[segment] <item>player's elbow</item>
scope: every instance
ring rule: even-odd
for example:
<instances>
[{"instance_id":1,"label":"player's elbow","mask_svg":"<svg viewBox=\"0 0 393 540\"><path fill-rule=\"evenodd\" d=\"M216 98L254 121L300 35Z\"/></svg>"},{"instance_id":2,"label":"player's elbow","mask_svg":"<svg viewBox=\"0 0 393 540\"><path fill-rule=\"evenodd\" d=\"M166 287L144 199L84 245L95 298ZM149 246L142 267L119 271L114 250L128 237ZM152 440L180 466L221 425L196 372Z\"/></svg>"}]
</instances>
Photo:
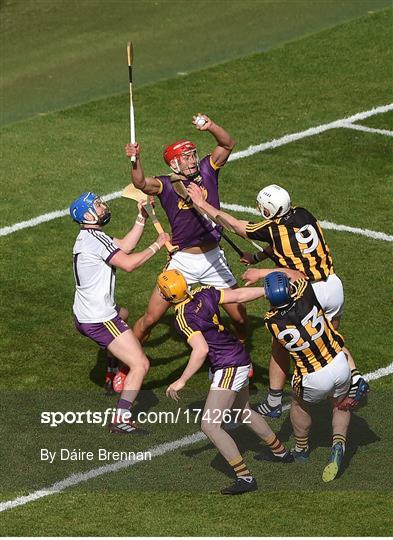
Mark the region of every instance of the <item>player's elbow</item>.
<instances>
[{"instance_id":1,"label":"player's elbow","mask_svg":"<svg viewBox=\"0 0 393 540\"><path fill-rule=\"evenodd\" d=\"M137 189L139 189L144 192L147 184L146 180L144 177L140 178L136 177L132 177L132 182Z\"/></svg>"},{"instance_id":2,"label":"player's elbow","mask_svg":"<svg viewBox=\"0 0 393 540\"><path fill-rule=\"evenodd\" d=\"M140 265L137 260L136 262L133 257L129 257L129 259L125 264L123 268L127 273L130 273L137 269Z\"/></svg>"},{"instance_id":3,"label":"player's elbow","mask_svg":"<svg viewBox=\"0 0 393 540\"><path fill-rule=\"evenodd\" d=\"M203 356L203 360L205 359L209 352L209 347L207 343L201 347L201 359Z\"/></svg>"}]
</instances>

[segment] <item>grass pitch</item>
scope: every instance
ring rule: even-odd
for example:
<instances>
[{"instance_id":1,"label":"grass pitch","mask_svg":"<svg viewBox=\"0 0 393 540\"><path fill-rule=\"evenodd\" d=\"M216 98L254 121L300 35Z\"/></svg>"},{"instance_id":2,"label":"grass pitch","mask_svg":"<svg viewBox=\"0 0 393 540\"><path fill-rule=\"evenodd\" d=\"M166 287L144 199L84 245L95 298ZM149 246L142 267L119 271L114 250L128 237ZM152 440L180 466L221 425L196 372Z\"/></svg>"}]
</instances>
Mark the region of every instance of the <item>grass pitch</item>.
<instances>
[{"instance_id":1,"label":"grass pitch","mask_svg":"<svg viewBox=\"0 0 393 540\"><path fill-rule=\"evenodd\" d=\"M369 406L354 414L344 472L332 485L323 485L320 478L329 446L329 422L320 408L312 438L313 456L308 466L279 466L252 459L263 447L241 427L233 433L260 485L260 491L234 500L217 496L218 489L229 482L228 469L213 447L204 441L167 453L133 467L84 482L69 490L0 514L3 532L10 535L391 535L389 507L392 499L388 473L392 463L390 418L391 376L374 381ZM1 439L3 444L1 501L7 501L103 464L96 462L40 462L39 451L41 447L124 450L145 450L199 431L195 424L153 424L148 439L112 439L101 426L41 426L39 420L41 410L101 410L116 403L102 396L104 366L95 346L74 332L71 313L73 290L71 250L78 229L66 217L1 238L3 257L8 262L3 273L2 299L4 315L1 321L3 370ZM392 10L385 10L272 50L266 54L256 54L183 77L148 86L136 91L137 132L144 149L143 160L146 173L162 173L161 149L176 137L192 137L203 153L212 148L211 136L196 133L189 122L194 111L203 110L235 136L240 149L389 103L391 99L391 42L385 39L391 30ZM120 189L129 182L128 163L121 151L128 138L128 97L124 94L2 128L3 168L7 175L1 214L2 227L66 206L83 190L90 189L103 194ZM291 192L294 203L308 207L319 219L393 234L390 217L392 139L383 135L338 129L228 164L221 174L221 201L253 207L256 192L265 184L276 181ZM393 287L388 263L392 244L330 229L326 233L337 271L344 282L347 301L342 330L362 371L370 372L391 363L390 309L386 293ZM168 314L145 347L152 364L140 405L154 412L175 407L164 396L165 387L179 375L188 357L187 347L172 333L172 316ZM132 323L144 310L157 273L165 262L163 254L132 275L118 273L118 302L129 307ZM267 305L261 302L249 306L251 336L248 344L255 366L254 401L266 390L269 341L260 317ZM115 235L122 235L137 213L127 200L117 200L110 203L114 217L108 230ZM181 406L202 403L208 388L205 370L190 382ZM369 118L361 124L392 131L392 113ZM287 416L274 424L285 442L293 441ZM236 275L244 270L229 250L225 250ZM150 227L140 246L150 243L155 235Z\"/></svg>"}]
</instances>

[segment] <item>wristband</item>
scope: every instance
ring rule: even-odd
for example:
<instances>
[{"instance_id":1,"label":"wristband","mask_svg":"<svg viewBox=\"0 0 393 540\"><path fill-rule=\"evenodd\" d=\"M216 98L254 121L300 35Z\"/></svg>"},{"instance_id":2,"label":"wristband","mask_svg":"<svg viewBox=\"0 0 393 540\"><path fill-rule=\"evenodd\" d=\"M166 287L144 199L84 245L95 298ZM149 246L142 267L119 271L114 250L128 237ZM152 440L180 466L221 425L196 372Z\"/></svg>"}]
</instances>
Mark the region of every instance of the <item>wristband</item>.
<instances>
[{"instance_id":1,"label":"wristband","mask_svg":"<svg viewBox=\"0 0 393 540\"><path fill-rule=\"evenodd\" d=\"M154 242L153 245L157 247L157 251L159 251L161 249L160 245L156 242Z\"/></svg>"},{"instance_id":2,"label":"wristband","mask_svg":"<svg viewBox=\"0 0 393 540\"><path fill-rule=\"evenodd\" d=\"M255 262L256 263L260 262L260 261L256 253L254 254L253 255L253 259Z\"/></svg>"},{"instance_id":3,"label":"wristband","mask_svg":"<svg viewBox=\"0 0 393 540\"><path fill-rule=\"evenodd\" d=\"M153 245L149 246L148 245L148 249L149 249L153 252L154 256L157 252L153 246Z\"/></svg>"},{"instance_id":4,"label":"wristband","mask_svg":"<svg viewBox=\"0 0 393 540\"><path fill-rule=\"evenodd\" d=\"M139 225L144 226L146 221L146 220L142 214L140 213L139 213L136 219L136 221L135 223Z\"/></svg>"}]
</instances>

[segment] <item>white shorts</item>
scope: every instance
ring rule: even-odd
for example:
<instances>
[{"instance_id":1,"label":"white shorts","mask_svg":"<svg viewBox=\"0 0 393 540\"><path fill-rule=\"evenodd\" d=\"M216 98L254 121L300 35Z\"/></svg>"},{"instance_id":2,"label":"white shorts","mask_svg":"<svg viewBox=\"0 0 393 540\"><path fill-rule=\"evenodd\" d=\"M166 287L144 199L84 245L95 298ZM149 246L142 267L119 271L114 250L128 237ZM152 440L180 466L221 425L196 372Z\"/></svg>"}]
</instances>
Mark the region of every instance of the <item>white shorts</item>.
<instances>
[{"instance_id":1,"label":"white shorts","mask_svg":"<svg viewBox=\"0 0 393 540\"><path fill-rule=\"evenodd\" d=\"M210 389L228 389L233 391L238 392L245 387L249 385L249 374L251 363L245 366L231 367L217 370L212 374L209 370L209 377L212 381Z\"/></svg>"},{"instance_id":2,"label":"white shorts","mask_svg":"<svg viewBox=\"0 0 393 540\"><path fill-rule=\"evenodd\" d=\"M165 270L176 269L182 273L186 280L188 285L199 283L203 285L210 285L219 288L229 288L236 284L236 279L230 269L226 260L224 252L218 247L205 253L197 254L180 251L174 254Z\"/></svg>"},{"instance_id":3,"label":"white shorts","mask_svg":"<svg viewBox=\"0 0 393 540\"><path fill-rule=\"evenodd\" d=\"M314 373L310 373L302 376L294 374L292 380L292 387L295 395L307 402L318 402L326 399L330 397L336 398L347 394L350 386L351 376L351 372L344 352L340 351L330 363Z\"/></svg>"},{"instance_id":4,"label":"white shorts","mask_svg":"<svg viewBox=\"0 0 393 540\"><path fill-rule=\"evenodd\" d=\"M342 315L344 303L344 295L343 286L340 278L335 274L330 274L327 279L311 283L315 294L321 306L324 310L326 316L329 320Z\"/></svg>"}]
</instances>

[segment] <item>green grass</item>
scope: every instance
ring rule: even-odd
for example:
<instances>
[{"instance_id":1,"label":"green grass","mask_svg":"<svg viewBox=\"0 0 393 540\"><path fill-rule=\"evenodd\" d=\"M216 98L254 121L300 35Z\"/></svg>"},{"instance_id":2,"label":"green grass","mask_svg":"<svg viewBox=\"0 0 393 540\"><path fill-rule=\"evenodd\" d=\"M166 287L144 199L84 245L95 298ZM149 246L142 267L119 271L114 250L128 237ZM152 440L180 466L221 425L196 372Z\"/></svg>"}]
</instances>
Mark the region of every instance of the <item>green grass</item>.
<instances>
[{"instance_id":1,"label":"green grass","mask_svg":"<svg viewBox=\"0 0 393 540\"><path fill-rule=\"evenodd\" d=\"M55 0L15 0L11 2L3 0L1 4L0 35L1 55L1 77L0 125L113 94L123 92L128 88L126 60L126 43L132 38L135 49L134 81L137 86L163 79L176 77L180 73L195 71L207 66L270 48L279 44L366 14L390 5L389 0L311 0L282 1L262 0L225 1L221 0L145 0L138 2L131 0Z\"/></svg>"},{"instance_id":2,"label":"green grass","mask_svg":"<svg viewBox=\"0 0 393 540\"><path fill-rule=\"evenodd\" d=\"M320 480L329 445L329 418L318 413L312 438L312 458L309 466L286 468L252 460L261 445L240 428L234 434L260 484L260 492L232 501L215 494L228 481L228 470L214 448L203 442L73 488L64 493L0 514L1 530L10 535L386 535L392 532L389 522L391 450L391 376L373 382L370 403L353 417L346 467L339 480L325 487ZM0 500L7 500L46 486L74 472L89 470L99 463L59 463L53 466L39 462L40 447L69 448L147 449L198 430L194 425L153 426L150 438L135 440L111 438L98 426L45 427L38 422L41 410L100 410L116 402L102 396L104 365L95 345L77 334L72 323L73 280L70 254L78 228L66 217L1 238L3 259L1 335L2 379L1 433L3 460ZM166 171L160 156L163 147L177 137L193 137L202 155L213 147L211 136L194 132L189 119L201 109L229 130L238 141L237 150L391 102L391 43L388 39L393 11L386 10L282 46L266 53L252 55L182 77L139 88L136 93L138 136L143 145L143 163L148 174ZM129 182L129 165L121 150L128 137L128 96L123 94L1 128L2 161L5 178L1 207L1 227L65 207L82 191L88 189L104 194L120 189ZM392 138L349 130L334 130L228 164L221 174L221 197L224 202L254 206L257 190L273 181L290 190L294 204L302 204L323 220L392 234L389 202L392 197ZM390 270L391 244L347 233L325 230L339 276L344 280L347 306L341 329L359 366L365 373L391 363L392 342L388 293L393 284ZM164 397L165 387L177 377L188 358L188 348L172 332L172 314L165 316L145 348L153 366L147 377L141 405L157 411L175 406ZM117 300L129 308L131 323L143 313L157 274L166 260L162 253L140 270L128 275L118 272ZM249 306L251 334L248 344L255 366L253 402L266 390L270 340L260 320L267 303L257 302ZM112 235L122 235L135 218L135 209L126 199L111 202L113 218L108 230ZM202 402L209 386L203 370L188 385L182 404ZM391 130L392 113L367 119L361 124ZM287 416L272 425L290 445L293 440ZM230 250L225 251L237 277L244 269ZM140 246L145 246L156 237L150 225Z\"/></svg>"}]
</instances>

